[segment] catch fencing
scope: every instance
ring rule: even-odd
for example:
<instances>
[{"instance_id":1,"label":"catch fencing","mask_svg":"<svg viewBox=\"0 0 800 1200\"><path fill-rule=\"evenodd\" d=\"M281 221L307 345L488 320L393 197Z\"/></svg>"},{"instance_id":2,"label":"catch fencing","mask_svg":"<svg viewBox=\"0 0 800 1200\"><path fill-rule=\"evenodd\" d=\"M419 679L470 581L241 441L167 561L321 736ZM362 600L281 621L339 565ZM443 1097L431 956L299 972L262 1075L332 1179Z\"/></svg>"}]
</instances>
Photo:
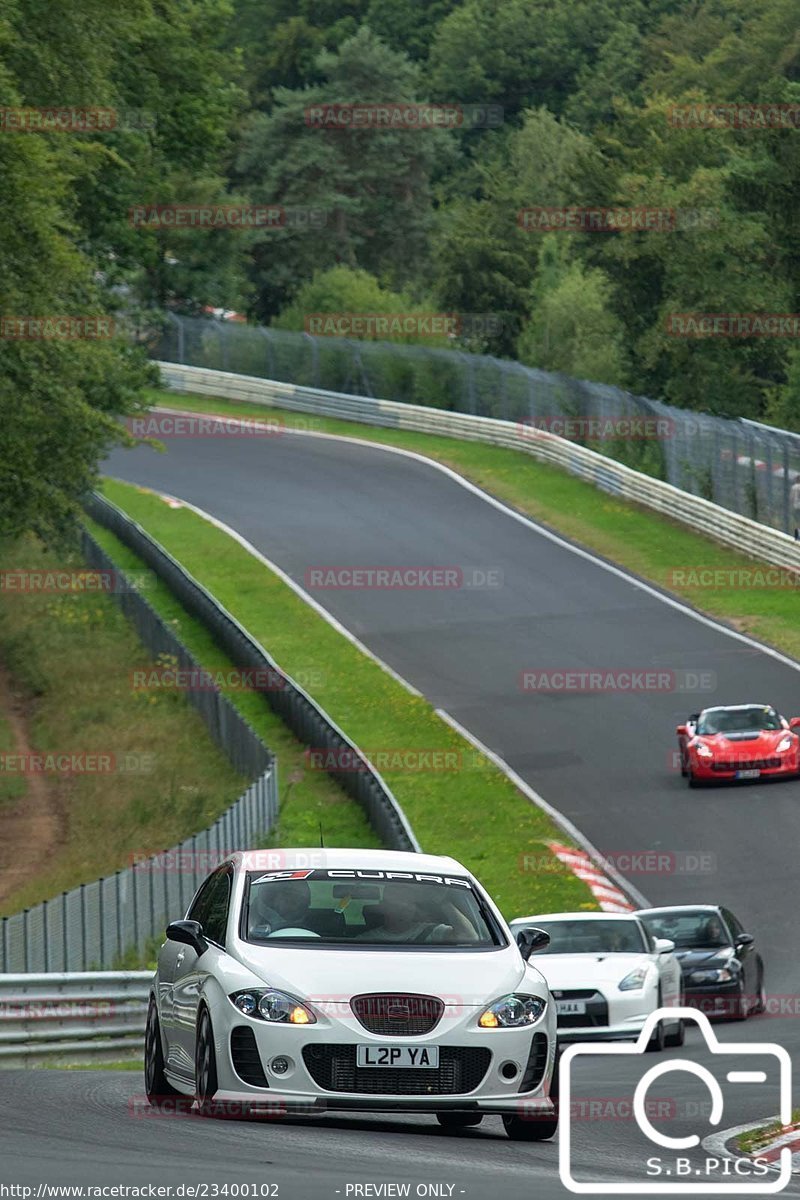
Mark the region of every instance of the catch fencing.
<instances>
[{"instance_id":1,"label":"catch fencing","mask_svg":"<svg viewBox=\"0 0 800 1200\"><path fill-rule=\"evenodd\" d=\"M796 515L791 508L791 487L800 477L800 435L752 422L688 411L614 387L550 373L510 361L443 348L309 335L270 328L170 314L165 330L150 352L159 361L247 375L307 388L383 400L511 422L532 440L538 428L565 434L570 441L778 531L793 535Z\"/></svg>"},{"instance_id":2,"label":"catch fencing","mask_svg":"<svg viewBox=\"0 0 800 1200\"><path fill-rule=\"evenodd\" d=\"M533 432L512 422L434 410L430 408L335 393L205 369L160 362L163 381L171 390L232 399L259 405L381 426L482 442L520 451L564 469L610 494L645 506L754 558L788 570L787 586L795 581L800 570L800 543L781 531L773 529L555 435L539 430Z\"/></svg>"},{"instance_id":3,"label":"catch fencing","mask_svg":"<svg viewBox=\"0 0 800 1200\"><path fill-rule=\"evenodd\" d=\"M186 693L205 721L212 737L241 773L256 778L241 797L210 827L158 855L146 856L106 877L79 886L14 915L0 919L0 973L85 971L114 968L132 951L143 953L152 939L162 937L168 921L182 917L207 872L235 848L253 848L272 830L278 815L277 766L270 751L224 694L197 686ZM150 652L172 657L180 668L200 674L201 666L139 591L133 586L113 593ZM82 548L89 566L119 573L117 566L85 529Z\"/></svg>"}]
</instances>

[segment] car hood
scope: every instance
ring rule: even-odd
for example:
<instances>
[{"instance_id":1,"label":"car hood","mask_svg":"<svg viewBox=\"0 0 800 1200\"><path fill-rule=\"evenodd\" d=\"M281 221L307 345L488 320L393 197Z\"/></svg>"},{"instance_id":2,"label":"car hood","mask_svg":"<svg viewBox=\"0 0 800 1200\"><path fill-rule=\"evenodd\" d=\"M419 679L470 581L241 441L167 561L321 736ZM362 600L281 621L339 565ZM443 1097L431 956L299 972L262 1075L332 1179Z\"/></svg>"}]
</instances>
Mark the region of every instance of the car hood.
<instances>
[{"instance_id":1,"label":"car hood","mask_svg":"<svg viewBox=\"0 0 800 1200\"><path fill-rule=\"evenodd\" d=\"M286 991L300 999L312 1001L348 1000L353 996L369 992L403 992L438 996L451 1005L477 1006L519 989L523 980L541 992L547 992L540 973L523 962L515 946L486 952L434 952L395 951L366 947L356 950L269 946L261 947L239 942L236 958L267 985Z\"/></svg>"},{"instance_id":2,"label":"car hood","mask_svg":"<svg viewBox=\"0 0 800 1200\"><path fill-rule=\"evenodd\" d=\"M727 964L732 956L732 951L727 948L712 948L676 949L675 956L680 963L682 970L686 972L704 966L722 966Z\"/></svg>"},{"instance_id":3,"label":"car hood","mask_svg":"<svg viewBox=\"0 0 800 1200\"><path fill-rule=\"evenodd\" d=\"M736 750L773 751L777 745L787 734L788 730L782 729L775 731L758 731L698 736L696 740L703 743L710 749L719 755Z\"/></svg>"},{"instance_id":4,"label":"car hood","mask_svg":"<svg viewBox=\"0 0 800 1200\"><path fill-rule=\"evenodd\" d=\"M604 987L615 987L627 975L638 967L652 965L653 960L649 955L642 953L586 954L547 954L541 956L536 964L550 987L553 991Z\"/></svg>"}]
</instances>

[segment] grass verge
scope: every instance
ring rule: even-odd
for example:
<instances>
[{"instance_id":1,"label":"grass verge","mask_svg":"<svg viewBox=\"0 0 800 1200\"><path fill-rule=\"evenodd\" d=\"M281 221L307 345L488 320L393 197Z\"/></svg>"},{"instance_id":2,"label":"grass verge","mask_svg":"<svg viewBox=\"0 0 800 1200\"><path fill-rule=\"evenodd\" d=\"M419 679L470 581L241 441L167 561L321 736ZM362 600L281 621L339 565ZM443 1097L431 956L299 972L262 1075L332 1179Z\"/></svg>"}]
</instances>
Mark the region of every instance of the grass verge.
<instances>
[{"instance_id":1,"label":"grass verge","mask_svg":"<svg viewBox=\"0 0 800 1200\"><path fill-rule=\"evenodd\" d=\"M788 1126L784 1126L778 1119L739 1135L736 1139L737 1148L744 1153L754 1154L763 1149L782 1134L791 1132L800 1128L800 1108L792 1111L792 1120Z\"/></svg>"},{"instance_id":2,"label":"grass verge","mask_svg":"<svg viewBox=\"0 0 800 1200\"><path fill-rule=\"evenodd\" d=\"M108 480L103 487L109 498L136 519L227 607L290 675L313 679L312 695L363 750L443 752L447 769L409 771L389 766L381 771L407 815L424 850L458 857L482 880L508 916L539 910L597 908L588 888L554 858L546 845L552 837L563 841L563 833L493 765L443 722L424 698L413 696L323 619L274 574L227 535L187 509L170 507L148 490ZM542 870L526 873L521 868L523 854L542 862Z\"/></svg>"},{"instance_id":3,"label":"grass verge","mask_svg":"<svg viewBox=\"0 0 800 1200\"><path fill-rule=\"evenodd\" d=\"M563 535L675 595L696 608L770 644L796 658L800 658L800 601L797 588L757 586L753 574L753 561L673 521L627 501L616 499L562 470L540 462L523 452L424 434L370 427L356 423L289 412L279 413L287 426L335 433L416 451L452 468L488 492ZM266 406L153 390L151 402L193 411L252 417ZM724 574L699 577L691 571L708 570ZM707 578L715 587L693 581ZM750 579L754 586L741 586Z\"/></svg>"},{"instance_id":4,"label":"grass verge","mask_svg":"<svg viewBox=\"0 0 800 1200\"><path fill-rule=\"evenodd\" d=\"M212 742L199 715L178 695L143 696L131 690L130 671L149 665L147 653L113 599L95 592L0 592L0 654L25 702L27 734L31 750L75 754L97 752L104 757L93 771L79 767L75 774L47 773L36 797L25 776L0 773L3 788L13 779L17 798L30 805L33 823L45 801L56 807L58 832L48 846L37 840L35 822L28 835L16 828L20 843L14 856L13 883L0 904L0 914L10 913L127 865L132 854L163 849L212 823L242 792L247 783ZM32 538L0 546L0 567L13 571L86 570L80 555L46 550Z\"/></svg>"},{"instance_id":5,"label":"grass verge","mask_svg":"<svg viewBox=\"0 0 800 1200\"><path fill-rule=\"evenodd\" d=\"M362 809L325 772L307 770L304 747L256 691L230 688L225 693L277 757L281 790L279 823L262 845L318 846L322 827L326 845L377 847L382 844L371 828ZM230 672L234 663L218 648L206 627L189 615L166 585L149 573L150 583L146 598L201 664L210 672ZM148 570L142 560L116 537L93 521L86 520L88 529L121 569L131 571ZM313 674L305 680L312 684Z\"/></svg>"}]
</instances>

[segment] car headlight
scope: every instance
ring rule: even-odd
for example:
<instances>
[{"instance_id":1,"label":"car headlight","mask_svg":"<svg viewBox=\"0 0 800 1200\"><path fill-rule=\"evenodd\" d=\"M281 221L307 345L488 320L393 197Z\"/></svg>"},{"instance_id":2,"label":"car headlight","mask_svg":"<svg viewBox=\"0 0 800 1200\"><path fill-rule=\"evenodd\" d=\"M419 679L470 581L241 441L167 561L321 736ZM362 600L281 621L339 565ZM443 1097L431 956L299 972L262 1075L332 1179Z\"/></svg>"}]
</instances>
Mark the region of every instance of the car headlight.
<instances>
[{"instance_id":1,"label":"car headlight","mask_svg":"<svg viewBox=\"0 0 800 1200\"><path fill-rule=\"evenodd\" d=\"M776 748L777 753L783 753L792 748L794 741L793 735L788 734L782 738Z\"/></svg>"},{"instance_id":2,"label":"car headlight","mask_svg":"<svg viewBox=\"0 0 800 1200\"><path fill-rule=\"evenodd\" d=\"M259 1018L271 1023L285 1023L297 1025L316 1023L316 1017L307 1007L293 997L275 989L248 989L230 995L229 999L240 1012L249 1017Z\"/></svg>"},{"instance_id":3,"label":"car headlight","mask_svg":"<svg viewBox=\"0 0 800 1200\"><path fill-rule=\"evenodd\" d=\"M486 1029L499 1028L517 1028L531 1025L537 1022L545 1011L547 1004L546 999L518 994L511 994L496 1000L483 1012L478 1021L479 1027Z\"/></svg>"},{"instance_id":4,"label":"car headlight","mask_svg":"<svg viewBox=\"0 0 800 1200\"><path fill-rule=\"evenodd\" d=\"M694 742L694 748L698 756L704 758L713 758L713 751L708 746L701 742Z\"/></svg>"},{"instance_id":5,"label":"car headlight","mask_svg":"<svg viewBox=\"0 0 800 1200\"><path fill-rule=\"evenodd\" d=\"M713 969L692 971L689 976L690 982L701 984L705 983L724 982L729 982L733 980L734 976L732 972L727 968L720 968L718 969Z\"/></svg>"},{"instance_id":6,"label":"car headlight","mask_svg":"<svg viewBox=\"0 0 800 1200\"><path fill-rule=\"evenodd\" d=\"M625 976L618 985L619 990L624 991L635 990L639 990L643 988L648 976L648 969L645 967L638 967Z\"/></svg>"}]
</instances>

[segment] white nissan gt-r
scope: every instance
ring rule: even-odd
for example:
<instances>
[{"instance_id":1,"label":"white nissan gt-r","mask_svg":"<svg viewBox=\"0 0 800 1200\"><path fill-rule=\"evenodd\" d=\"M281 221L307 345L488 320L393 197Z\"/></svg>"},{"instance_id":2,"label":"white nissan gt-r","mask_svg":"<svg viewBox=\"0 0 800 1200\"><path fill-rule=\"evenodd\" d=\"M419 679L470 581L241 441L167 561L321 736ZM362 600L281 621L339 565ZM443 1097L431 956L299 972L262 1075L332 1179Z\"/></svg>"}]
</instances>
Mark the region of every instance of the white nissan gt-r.
<instances>
[{"instance_id":1,"label":"white nissan gt-r","mask_svg":"<svg viewBox=\"0 0 800 1200\"><path fill-rule=\"evenodd\" d=\"M183 919L169 925L151 990L145 1046L146 1091L153 1105L166 1096L196 1097L201 1113L317 1114L326 1110L430 1113L447 1129L477 1125L485 1114L500 1115L511 1138L535 1141L555 1135L558 1117L555 1082L556 1016L545 981L527 960L533 951L547 946L547 935L528 930L515 937L479 882L454 859L402 852L342 849L279 851L285 869L262 868L276 857L274 851L235 853L208 876Z\"/></svg>"},{"instance_id":2,"label":"white nissan gt-r","mask_svg":"<svg viewBox=\"0 0 800 1200\"><path fill-rule=\"evenodd\" d=\"M672 940L653 938L637 915L599 912L577 912L536 915L512 920L510 927L517 935L531 926L549 933L551 939L538 965L551 990L557 1012L559 1040L636 1040L648 1017L659 1008L676 1007L682 1003L682 976ZM651 1051L684 1044L683 1020L666 1021L659 1021L648 1046Z\"/></svg>"}]
</instances>

